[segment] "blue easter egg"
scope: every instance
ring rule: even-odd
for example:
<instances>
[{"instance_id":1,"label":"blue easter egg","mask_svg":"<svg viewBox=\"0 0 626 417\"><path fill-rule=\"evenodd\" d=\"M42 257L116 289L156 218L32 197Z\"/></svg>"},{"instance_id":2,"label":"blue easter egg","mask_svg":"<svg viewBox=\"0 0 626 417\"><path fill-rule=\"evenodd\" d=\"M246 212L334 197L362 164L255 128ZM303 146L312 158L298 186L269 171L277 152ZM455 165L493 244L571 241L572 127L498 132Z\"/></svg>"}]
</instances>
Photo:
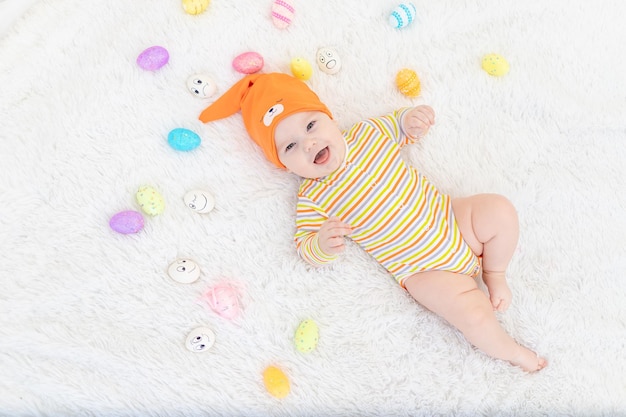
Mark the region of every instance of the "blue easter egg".
<instances>
[{"instance_id":1,"label":"blue easter egg","mask_svg":"<svg viewBox=\"0 0 626 417\"><path fill-rule=\"evenodd\" d=\"M168 136L168 142L171 147L177 150L182 151L189 151L194 149L200 145L201 139L199 135L192 131L184 128L176 128L171 131Z\"/></svg>"},{"instance_id":2,"label":"blue easter egg","mask_svg":"<svg viewBox=\"0 0 626 417\"><path fill-rule=\"evenodd\" d=\"M409 25L415 20L416 14L416 6L412 3L409 2L400 4L393 10L389 18L389 24L393 27L398 29L407 27Z\"/></svg>"}]
</instances>

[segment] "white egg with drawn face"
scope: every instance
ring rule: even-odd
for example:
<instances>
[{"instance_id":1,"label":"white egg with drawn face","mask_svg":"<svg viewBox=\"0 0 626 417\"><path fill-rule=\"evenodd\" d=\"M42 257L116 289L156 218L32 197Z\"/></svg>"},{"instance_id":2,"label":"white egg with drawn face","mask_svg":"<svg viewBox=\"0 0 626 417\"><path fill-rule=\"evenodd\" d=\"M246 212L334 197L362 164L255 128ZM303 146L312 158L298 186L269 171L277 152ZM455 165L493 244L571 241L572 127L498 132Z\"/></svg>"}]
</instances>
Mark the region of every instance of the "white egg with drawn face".
<instances>
[{"instance_id":1,"label":"white egg with drawn face","mask_svg":"<svg viewBox=\"0 0 626 417\"><path fill-rule=\"evenodd\" d=\"M210 97L215 94L217 90L217 86L213 80L209 75L205 74L194 74L188 78L187 82L187 86L189 90L195 97L203 99Z\"/></svg>"},{"instance_id":2,"label":"white egg with drawn face","mask_svg":"<svg viewBox=\"0 0 626 417\"><path fill-rule=\"evenodd\" d=\"M212 347L215 342L215 334L210 328L204 327L198 327L190 332L186 339L185 345L188 350L195 353L200 353L204 352L208 350Z\"/></svg>"},{"instance_id":3,"label":"white egg with drawn face","mask_svg":"<svg viewBox=\"0 0 626 417\"><path fill-rule=\"evenodd\" d=\"M213 196L209 192L201 190L195 189L186 193L183 199L187 207L196 212L204 214L212 211L215 205L215 200Z\"/></svg>"},{"instance_id":4,"label":"white egg with drawn face","mask_svg":"<svg viewBox=\"0 0 626 417\"><path fill-rule=\"evenodd\" d=\"M175 281L182 283L191 283L195 281L199 278L201 272L200 268L196 262L190 259L178 259L171 263L168 268L168 275Z\"/></svg>"},{"instance_id":5,"label":"white egg with drawn face","mask_svg":"<svg viewBox=\"0 0 626 417\"><path fill-rule=\"evenodd\" d=\"M317 63L320 70L328 74L335 74L340 71L341 67L341 61L337 53L333 49L324 47L325 48L320 48L317 52Z\"/></svg>"}]
</instances>

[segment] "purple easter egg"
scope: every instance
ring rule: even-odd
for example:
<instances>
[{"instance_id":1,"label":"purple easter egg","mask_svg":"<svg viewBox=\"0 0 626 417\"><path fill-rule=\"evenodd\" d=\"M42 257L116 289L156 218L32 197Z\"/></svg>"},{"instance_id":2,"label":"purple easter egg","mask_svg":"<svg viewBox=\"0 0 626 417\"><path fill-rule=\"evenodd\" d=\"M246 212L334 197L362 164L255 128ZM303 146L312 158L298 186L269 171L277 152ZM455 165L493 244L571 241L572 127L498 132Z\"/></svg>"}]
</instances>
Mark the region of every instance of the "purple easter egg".
<instances>
[{"instance_id":1,"label":"purple easter egg","mask_svg":"<svg viewBox=\"0 0 626 417\"><path fill-rule=\"evenodd\" d=\"M167 63L169 59L169 55L168 51L164 48L160 46L153 46L144 50L137 58L137 63L142 69L146 70L153 71L157 70L162 67Z\"/></svg>"},{"instance_id":2,"label":"purple easter egg","mask_svg":"<svg viewBox=\"0 0 626 417\"><path fill-rule=\"evenodd\" d=\"M139 232L144 226L144 220L143 216L139 212L131 210L126 210L128 211L123 211L116 214L111 218L109 224L112 229L117 232L123 234L130 234Z\"/></svg>"}]
</instances>

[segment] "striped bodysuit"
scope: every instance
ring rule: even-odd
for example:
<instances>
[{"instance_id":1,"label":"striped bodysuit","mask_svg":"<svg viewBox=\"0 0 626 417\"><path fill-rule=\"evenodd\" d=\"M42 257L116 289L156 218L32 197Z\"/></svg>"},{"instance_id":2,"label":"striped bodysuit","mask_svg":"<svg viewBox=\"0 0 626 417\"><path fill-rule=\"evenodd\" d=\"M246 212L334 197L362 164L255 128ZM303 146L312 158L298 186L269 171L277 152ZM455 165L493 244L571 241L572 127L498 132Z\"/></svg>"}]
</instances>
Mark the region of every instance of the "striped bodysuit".
<instances>
[{"instance_id":1,"label":"striped bodysuit","mask_svg":"<svg viewBox=\"0 0 626 417\"><path fill-rule=\"evenodd\" d=\"M339 169L325 177L314 179L304 179L300 187L298 197L295 240L300 257L315 265L327 264L338 257L322 253L317 242L317 232L326 219L335 216L353 227L353 233L348 236L384 266L403 287L406 278L418 272L443 270L476 277L480 269L480 261L461 236L453 214L450 197L441 193L417 170L405 163L400 154L400 147L409 143L409 139L400 129L400 121L407 108L386 116L360 122L344 133L347 149L345 162Z\"/></svg>"}]
</instances>

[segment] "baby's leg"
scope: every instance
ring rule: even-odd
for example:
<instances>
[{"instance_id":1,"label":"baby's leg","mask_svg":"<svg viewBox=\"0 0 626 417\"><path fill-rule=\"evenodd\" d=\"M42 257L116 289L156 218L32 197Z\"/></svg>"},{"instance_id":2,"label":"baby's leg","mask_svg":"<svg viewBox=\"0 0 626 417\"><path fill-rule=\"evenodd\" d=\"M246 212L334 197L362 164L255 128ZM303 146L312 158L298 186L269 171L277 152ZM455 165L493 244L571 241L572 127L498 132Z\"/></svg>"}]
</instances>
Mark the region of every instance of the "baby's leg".
<instances>
[{"instance_id":1,"label":"baby's leg","mask_svg":"<svg viewBox=\"0 0 626 417\"><path fill-rule=\"evenodd\" d=\"M490 302L486 296L478 287L475 280L469 276L443 271L431 271L413 275L404 282L407 291L422 305L445 319L452 325L461 331L469 342L490 356L505 360L529 372L538 371L547 365L545 359L539 357L532 351L516 343L504 330L498 322Z\"/></svg>"},{"instance_id":2,"label":"baby's leg","mask_svg":"<svg viewBox=\"0 0 626 417\"><path fill-rule=\"evenodd\" d=\"M512 295L505 278L505 272L516 247L519 234L518 218L515 208L505 197L495 194L481 194L464 198L452 199L452 205L455 217L463 238L477 255L482 255L483 279L489 291L491 301L493 308L499 311L505 311L511 303Z\"/></svg>"}]
</instances>

